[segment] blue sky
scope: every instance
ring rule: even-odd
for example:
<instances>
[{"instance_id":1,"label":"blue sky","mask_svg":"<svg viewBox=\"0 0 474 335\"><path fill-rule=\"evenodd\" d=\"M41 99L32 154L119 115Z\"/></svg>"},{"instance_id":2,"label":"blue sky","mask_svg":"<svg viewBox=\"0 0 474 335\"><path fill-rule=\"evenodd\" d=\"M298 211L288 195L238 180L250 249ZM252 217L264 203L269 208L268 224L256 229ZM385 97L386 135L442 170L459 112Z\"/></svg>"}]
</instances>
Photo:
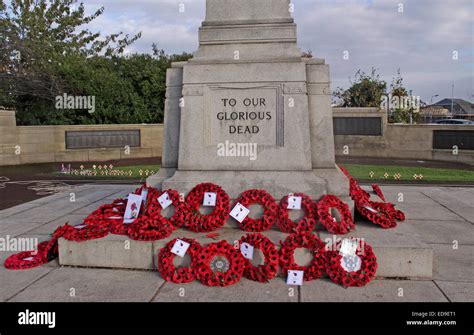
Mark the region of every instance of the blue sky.
<instances>
[{"instance_id":1,"label":"blue sky","mask_svg":"<svg viewBox=\"0 0 474 335\"><path fill-rule=\"evenodd\" d=\"M331 66L333 90L338 86L348 87L350 79L359 68L368 72L374 66L388 83L400 67L407 88L427 102L437 93L441 97L451 97L451 86L455 84L455 97L473 101L474 52L474 2L470 0L317 0L293 0L295 7L294 17L298 27L298 43L300 48L312 50L315 57L325 58ZM205 15L205 0L84 0L85 7L91 12L101 6L105 6L105 13L92 23L92 29L107 34L121 31L132 34L142 31L142 37L127 52L151 53L151 44L155 42L168 53L193 52L198 48L197 31ZM179 3L185 3L185 13L179 13ZM344 51L349 51L349 60L343 60ZM458 54L458 60L452 59L455 50ZM403 12L399 12L399 4L403 4Z\"/></svg>"}]
</instances>

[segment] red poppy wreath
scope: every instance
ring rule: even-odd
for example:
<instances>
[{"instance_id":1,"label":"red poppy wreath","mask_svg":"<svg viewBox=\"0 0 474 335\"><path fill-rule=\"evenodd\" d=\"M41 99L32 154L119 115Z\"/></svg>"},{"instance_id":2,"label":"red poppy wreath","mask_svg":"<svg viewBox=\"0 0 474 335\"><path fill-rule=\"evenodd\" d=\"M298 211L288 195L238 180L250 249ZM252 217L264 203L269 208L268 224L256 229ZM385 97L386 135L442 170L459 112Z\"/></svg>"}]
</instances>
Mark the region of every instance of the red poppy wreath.
<instances>
[{"instance_id":1,"label":"red poppy wreath","mask_svg":"<svg viewBox=\"0 0 474 335\"><path fill-rule=\"evenodd\" d=\"M58 239L64 235L72 226L66 225L58 227L54 232L51 240L42 242L38 244L37 249L33 251L26 251L11 255L5 260L4 265L5 268L13 270L20 270L33 268L47 263L54 259L58 256Z\"/></svg>"},{"instance_id":2,"label":"red poppy wreath","mask_svg":"<svg viewBox=\"0 0 474 335\"><path fill-rule=\"evenodd\" d=\"M392 216L390 211L386 211L384 206L379 206L385 204L381 203L377 203L370 201L362 201L360 202L356 202L355 205L357 210L362 216L366 218L371 222L382 227L382 228L387 229L396 227L397 225L395 218Z\"/></svg>"},{"instance_id":3,"label":"red poppy wreath","mask_svg":"<svg viewBox=\"0 0 474 335\"><path fill-rule=\"evenodd\" d=\"M195 275L204 285L225 287L239 282L243 274L245 266L245 261L240 251L236 249L226 241L221 241L217 243L212 243L202 248L201 252L197 255L196 260Z\"/></svg>"},{"instance_id":4,"label":"red poppy wreath","mask_svg":"<svg viewBox=\"0 0 474 335\"><path fill-rule=\"evenodd\" d=\"M180 201L180 196L178 192L172 189L164 191L155 191L153 195L149 200L146 214L151 218L158 221L162 224L166 224L171 225L176 228L180 227L184 224L186 215L184 202ZM164 217L161 213L163 209L158 199L162 196L166 196L167 193L167 200L171 201L171 205L169 205L174 207L174 211L173 215L169 218Z\"/></svg>"},{"instance_id":5,"label":"red poppy wreath","mask_svg":"<svg viewBox=\"0 0 474 335\"><path fill-rule=\"evenodd\" d=\"M6 259L4 263L4 267L11 270L21 270L33 268L50 262L46 256L47 252L46 249L49 241L38 243L37 250L31 251L25 251L15 254L11 255Z\"/></svg>"},{"instance_id":6,"label":"red poppy wreath","mask_svg":"<svg viewBox=\"0 0 474 335\"><path fill-rule=\"evenodd\" d=\"M248 234L242 237L239 244L242 253L245 252L246 243L256 249L261 250L264 256L264 264L258 266L254 266L249 259L244 257L245 268L244 273L245 277L251 280L261 282L267 282L276 276L278 270L279 256L274 244L266 237L258 233Z\"/></svg>"},{"instance_id":7,"label":"red poppy wreath","mask_svg":"<svg viewBox=\"0 0 474 335\"><path fill-rule=\"evenodd\" d=\"M171 224L167 223L163 223L160 221L148 216L140 217L132 223L128 225L127 234L131 239L141 241L155 241L163 239L171 235L175 228Z\"/></svg>"},{"instance_id":8,"label":"red poppy wreath","mask_svg":"<svg viewBox=\"0 0 474 335\"><path fill-rule=\"evenodd\" d=\"M125 212L126 200L122 199L116 199L110 204L106 204L101 206L96 210L86 217L83 223L87 225L100 226L110 228L116 225L120 225L123 221L123 216Z\"/></svg>"},{"instance_id":9,"label":"red poppy wreath","mask_svg":"<svg viewBox=\"0 0 474 335\"><path fill-rule=\"evenodd\" d=\"M255 204L259 204L263 207L264 211L263 216L259 219L253 219L248 216L243 220L240 224L243 230L250 232L260 232L264 231L269 230L272 226L277 220L279 215L279 210L278 205L270 194L263 190L254 190L256 189L243 192L237 202L248 209L250 205Z\"/></svg>"},{"instance_id":10,"label":"red poppy wreath","mask_svg":"<svg viewBox=\"0 0 474 335\"><path fill-rule=\"evenodd\" d=\"M304 281L308 281L317 279L322 276L324 269L324 257L323 257L325 245L318 237L309 232L305 232L303 233L289 235L281 245L280 256L280 264L282 271L285 275L291 270L304 271ZM308 266L301 266L296 263L294 257L294 253L296 248L306 248L311 251L313 258L311 262Z\"/></svg>"},{"instance_id":11,"label":"red poppy wreath","mask_svg":"<svg viewBox=\"0 0 474 335\"><path fill-rule=\"evenodd\" d=\"M98 226L92 225L80 225L76 226L70 226L70 229L65 233L63 237L68 240L73 241L83 241L97 239L107 236L109 233L109 229L103 226L97 225Z\"/></svg>"},{"instance_id":12,"label":"red poppy wreath","mask_svg":"<svg viewBox=\"0 0 474 335\"><path fill-rule=\"evenodd\" d=\"M224 225L229 216L230 204L230 200L228 195L220 186L209 183L202 183L193 188L186 198L186 205L187 203L186 211L185 226L192 231L197 232L210 232L220 228ZM216 203L213 212L207 215L204 215L199 212L200 207L203 202L206 191L208 193L216 193Z\"/></svg>"},{"instance_id":13,"label":"red poppy wreath","mask_svg":"<svg viewBox=\"0 0 474 335\"><path fill-rule=\"evenodd\" d=\"M355 286L360 287L364 286L374 278L378 266L376 258L371 246L365 243L359 243L357 250L354 256L342 256L339 251L342 241L338 241L335 250L325 251L326 271L332 281L338 284L346 287Z\"/></svg>"},{"instance_id":14,"label":"red poppy wreath","mask_svg":"<svg viewBox=\"0 0 474 335\"><path fill-rule=\"evenodd\" d=\"M288 202L289 196L283 197L280 202L280 216L277 222L278 227L282 232L289 233L309 232L314 230L317 222L315 207L314 203L309 196L301 193L295 193L291 196L297 197L301 197L301 208L304 210L305 216L295 223L289 216Z\"/></svg>"},{"instance_id":15,"label":"red poppy wreath","mask_svg":"<svg viewBox=\"0 0 474 335\"><path fill-rule=\"evenodd\" d=\"M179 239L176 238L167 243L165 247L161 249L158 255L158 270L164 280L175 283L189 283L195 279L194 269L196 262L196 257L202 249L201 245L193 239L181 238L179 240L183 241L190 244L189 248L187 249L186 254L189 254L191 258L191 265L187 267L176 268L173 262L176 255L170 251L178 240Z\"/></svg>"},{"instance_id":16,"label":"red poppy wreath","mask_svg":"<svg viewBox=\"0 0 474 335\"><path fill-rule=\"evenodd\" d=\"M317 204L317 213L322 224L327 229L329 233L334 234L346 234L350 231L355 227L352 217L352 214L349 206L336 196L332 195L324 195ZM340 215L341 219L339 222L331 213L332 208L336 209Z\"/></svg>"}]
</instances>

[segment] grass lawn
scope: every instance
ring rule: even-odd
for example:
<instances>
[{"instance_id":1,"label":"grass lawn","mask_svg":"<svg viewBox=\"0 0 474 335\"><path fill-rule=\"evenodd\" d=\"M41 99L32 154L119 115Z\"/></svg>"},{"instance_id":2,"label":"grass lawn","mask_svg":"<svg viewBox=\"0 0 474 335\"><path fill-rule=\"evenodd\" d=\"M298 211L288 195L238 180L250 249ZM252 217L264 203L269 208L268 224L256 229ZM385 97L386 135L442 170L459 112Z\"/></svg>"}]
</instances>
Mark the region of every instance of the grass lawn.
<instances>
[{"instance_id":1,"label":"grass lawn","mask_svg":"<svg viewBox=\"0 0 474 335\"><path fill-rule=\"evenodd\" d=\"M418 167L392 166L368 165L340 164L348 169L351 175L358 180L365 181L393 181L391 182L401 181L405 182L409 181L414 183L419 182L459 182L474 183L474 171L451 169L430 168ZM114 166L113 168L101 169L96 168L95 170L88 166L84 170L94 173L87 175L82 174L80 169L73 169L70 174L65 174L58 172L52 173L56 176L84 179L120 179L125 180L145 178L158 172L160 165L138 165L134 166ZM395 178L399 173L399 179Z\"/></svg>"},{"instance_id":2,"label":"grass lawn","mask_svg":"<svg viewBox=\"0 0 474 335\"><path fill-rule=\"evenodd\" d=\"M158 172L160 168L160 165L138 165L134 166L115 166L111 169L108 167L99 169L96 165L96 169L89 167L84 168L84 170L79 169L79 168L71 170L71 173L54 172L53 175L58 176L85 179L138 179L145 178L154 174Z\"/></svg>"},{"instance_id":3,"label":"grass lawn","mask_svg":"<svg viewBox=\"0 0 474 335\"><path fill-rule=\"evenodd\" d=\"M451 169L430 168L416 167L392 166L360 165L346 164L340 164L343 166L349 171L352 176L358 180L364 180L383 181L387 180L396 181L395 175L399 173L400 177L398 180L403 181L410 181L414 182L418 181L433 182L469 182L474 183L474 171ZM420 175L424 176L420 179ZM417 179L414 178L416 174Z\"/></svg>"}]
</instances>

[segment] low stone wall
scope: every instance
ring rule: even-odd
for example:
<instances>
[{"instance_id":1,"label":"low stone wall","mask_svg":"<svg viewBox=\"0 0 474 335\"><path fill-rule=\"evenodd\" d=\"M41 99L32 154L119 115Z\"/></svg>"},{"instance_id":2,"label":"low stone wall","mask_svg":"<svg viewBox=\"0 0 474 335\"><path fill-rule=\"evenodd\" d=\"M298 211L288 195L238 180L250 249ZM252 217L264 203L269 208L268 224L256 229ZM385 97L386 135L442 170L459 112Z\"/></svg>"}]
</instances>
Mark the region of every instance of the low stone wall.
<instances>
[{"instance_id":1,"label":"low stone wall","mask_svg":"<svg viewBox=\"0 0 474 335\"><path fill-rule=\"evenodd\" d=\"M15 115L14 111L0 111L0 166L53 162L73 162L84 161L97 162L111 160L158 157L162 156L163 124L139 125L90 125L68 126L16 126ZM375 108L333 108L333 117L381 118L382 136L354 135L335 135L336 156L346 155L357 157L388 158L451 161L466 163L474 165L474 150L459 150L458 155L454 155L452 150L433 149L433 134L435 130L463 130L474 131L474 126L468 125L408 125L388 124L386 114ZM93 131L95 130L105 131L114 130L140 130L140 147L132 147L129 154L122 148L108 148L66 149L66 131Z\"/></svg>"},{"instance_id":2,"label":"low stone wall","mask_svg":"<svg viewBox=\"0 0 474 335\"><path fill-rule=\"evenodd\" d=\"M474 165L474 150L459 150L457 155L450 149L433 149L433 135L435 130L462 131L472 131L474 134L474 125L439 125L419 124L415 125L397 124L387 124L385 120L383 128L383 132L381 136L352 135L335 135L336 156L343 156L345 155L357 157L386 158L432 160L460 162ZM350 116L367 117L373 117L378 115L383 118L382 113L374 109L370 110L365 108L357 109L334 108L333 111L334 117Z\"/></svg>"},{"instance_id":3,"label":"low stone wall","mask_svg":"<svg viewBox=\"0 0 474 335\"><path fill-rule=\"evenodd\" d=\"M142 158L161 157L162 150L163 124L104 125L24 126L16 126L15 113L11 111L0 111L0 166L26 164L54 162L95 162L112 160ZM125 147L70 149L66 149L66 131L109 131L111 130L140 130L140 147L132 147L127 151Z\"/></svg>"}]
</instances>

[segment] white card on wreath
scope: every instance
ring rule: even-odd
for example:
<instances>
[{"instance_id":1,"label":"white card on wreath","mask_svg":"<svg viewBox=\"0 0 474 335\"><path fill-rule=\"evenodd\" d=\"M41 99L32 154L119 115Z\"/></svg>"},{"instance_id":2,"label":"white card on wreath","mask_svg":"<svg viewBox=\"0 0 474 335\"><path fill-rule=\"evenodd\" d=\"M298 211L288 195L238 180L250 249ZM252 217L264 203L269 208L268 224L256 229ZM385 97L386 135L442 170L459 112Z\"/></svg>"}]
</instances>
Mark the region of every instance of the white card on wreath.
<instances>
[{"instance_id":1,"label":"white card on wreath","mask_svg":"<svg viewBox=\"0 0 474 335\"><path fill-rule=\"evenodd\" d=\"M147 189L143 189L141 194L142 198L142 200L144 203L145 205L146 203L148 194L148 190Z\"/></svg>"},{"instance_id":2,"label":"white card on wreath","mask_svg":"<svg viewBox=\"0 0 474 335\"><path fill-rule=\"evenodd\" d=\"M230 216L237 220L240 223L244 222L243 221L248 215L250 211L250 210L245 207L239 203L237 203L235 207L233 209L230 214Z\"/></svg>"},{"instance_id":3,"label":"white card on wreath","mask_svg":"<svg viewBox=\"0 0 474 335\"><path fill-rule=\"evenodd\" d=\"M287 285L295 285L299 286L303 285L304 271L296 270L288 270L287 281Z\"/></svg>"},{"instance_id":4,"label":"white card on wreath","mask_svg":"<svg viewBox=\"0 0 474 335\"><path fill-rule=\"evenodd\" d=\"M244 257L245 258L251 260L253 259L254 249L254 247L253 246L245 242L241 244L240 248L241 252Z\"/></svg>"},{"instance_id":5,"label":"white card on wreath","mask_svg":"<svg viewBox=\"0 0 474 335\"><path fill-rule=\"evenodd\" d=\"M171 253L181 257L184 257L187 251L190 246L190 244L186 242L179 239L177 239L171 250Z\"/></svg>"},{"instance_id":6,"label":"white card on wreath","mask_svg":"<svg viewBox=\"0 0 474 335\"><path fill-rule=\"evenodd\" d=\"M124 224L128 224L131 223L137 219L139 215L142 201L142 196L140 195L133 194L129 194L126 208L124 216Z\"/></svg>"},{"instance_id":7,"label":"white card on wreath","mask_svg":"<svg viewBox=\"0 0 474 335\"><path fill-rule=\"evenodd\" d=\"M166 209L168 207L172 204L172 202L168 193L166 192L164 192L159 198L158 196L158 200L162 208L162 209Z\"/></svg>"},{"instance_id":8,"label":"white card on wreath","mask_svg":"<svg viewBox=\"0 0 474 335\"><path fill-rule=\"evenodd\" d=\"M301 207L302 197L296 196L289 196L288 199L288 204L287 209L297 210L301 210Z\"/></svg>"},{"instance_id":9,"label":"white card on wreath","mask_svg":"<svg viewBox=\"0 0 474 335\"><path fill-rule=\"evenodd\" d=\"M351 257L356 255L357 248L358 246L358 242L355 240L353 240L345 238L342 242L341 245L339 252L342 256L351 256Z\"/></svg>"},{"instance_id":10,"label":"white card on wreath","mask_svg":"<svg viewBox=\"0 0 474 335\"><path fill-rule=\"evenodd\" d=\"M24 261L33 261L34 259L34 257L26 257L28 258L23 258Z\"/></svg>"},{"instance_id":11,"label":"white card on wreath","mask_svg":"<svg viewBox=\"0 0 474 335\"><path fill-rule=\"evenodd\" d=\"M378 213L376 210L369 206L366 206L362 207L374 213Z\"/></svg>"},{"instance_id":12,"label":"white card on wreath","mask_svg":"<svg viewBox=\"0 0 474 335\"><path fill-rule=\"evenodd\" d=\"M216 206L216 202L217 194L212 192L205 192L203 202L203 206L207 206L212 207Z\"/></svg>"},{"instance_id":13,"label":"white card on wreath","mask_svg":"<svg viewBox=\"0 0 474 335\"><path fill-rule=\"evenodd\" d=\"M74 226L74 228L79 230L86 227L86 225L85 224L82 224Z\"/></svg>"}]
</instances>

